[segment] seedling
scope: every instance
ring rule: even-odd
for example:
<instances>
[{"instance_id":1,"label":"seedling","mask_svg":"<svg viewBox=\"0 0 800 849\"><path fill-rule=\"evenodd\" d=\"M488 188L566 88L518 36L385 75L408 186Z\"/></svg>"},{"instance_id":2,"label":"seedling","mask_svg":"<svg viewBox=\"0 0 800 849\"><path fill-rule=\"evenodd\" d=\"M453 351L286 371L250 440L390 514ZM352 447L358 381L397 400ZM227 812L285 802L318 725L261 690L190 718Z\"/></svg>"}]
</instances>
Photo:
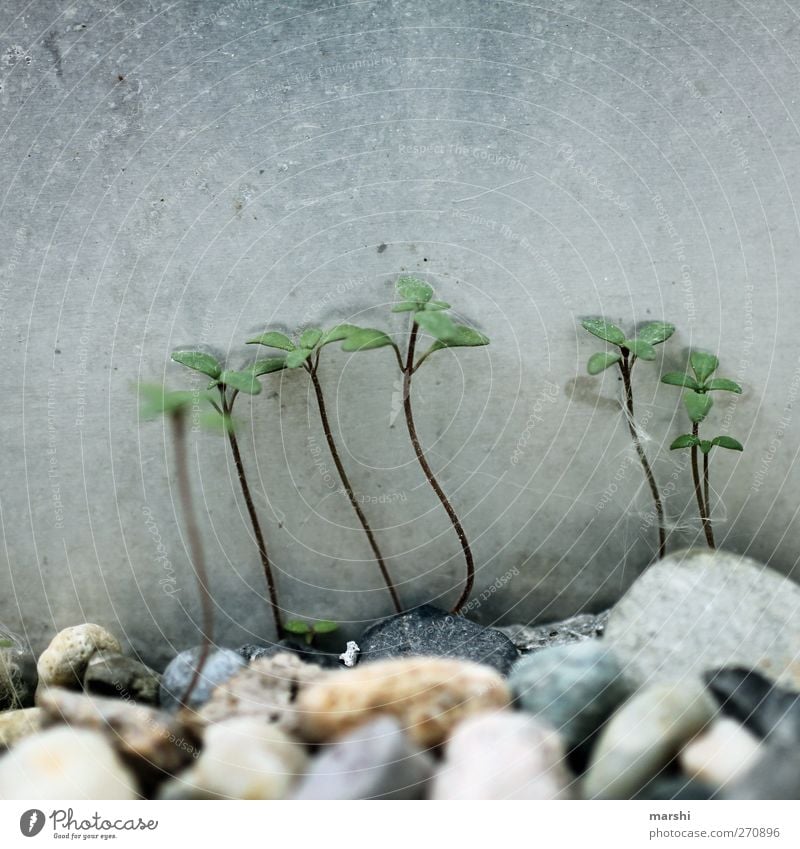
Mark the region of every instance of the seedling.
<instances>
[{"instance_id":1,"label":"seedling","mask_svg":"<svg viewBox=\"0 0 800 849\"><path fill-rule=\"evenodd\" d=\"M186 442L186 423L187 417L197 400L197 393L186 391L167 391L163 386L141 385L140 392L142 402L141 413L143 418L152 419L162 415L168 419L172 430L175 467L184 523L186 527L192 565L201 600L202 622L202 635L200 656L189 684L181 700L183 704L189 704L189 699L199 680L210 651L213 640L213 604L210 592L203 546L193 502L188 466L188 452Z\"/></svg>"},{"instance_id":2,"label":"seedling","mask_svg":"<svg viewBox=\"0 0 800 849\"><path fill-rule=\"evenodd\" d=\"M269 601L276 630L280 638L283 628L276 583L274 578L260 521L254 504L233 423L232 416L235 401L240 393L255 395L261 391L261 385L258 380L258 376L282 369L284 365L284 357L274 357L256 362L244 371L227 370L211 355L197 351L179 351L172 354L173 360L212 379L206 389L217 392L218 402L212 396L208 399L227 435L235 465L240 486L252 528L268 589Z\"/></svg>"},{"instance_id":3,"label":"seedling","mask_svg":"<svg viewBox=\"0 0 800 849\"><path fill-rule=\"evenodd\" d=\"M7 639L0 639L0 648L9 648L14 646L12 645L14 645L12 641Z\"/></svg>"},{"instance_id":4,"label":"seedling","mask_svg":"<svg viewBox=\"0 0 800 849\"><path fill-rule=\"evenodd\" d=\"M466 577L462 593L451 611L458 614L469 599L474 583L474 560L465 531L453 507L431 469L421 445L414 420L411 396L412 378L424 361L437 351L449 348L483 346L489 344L489 338L469 327L455 322L446 313L451 304L433 298L434 290L428 283L412 277L401 277L395 285L400 301L393 307L392 312L411 312L409 335L405 357L389 335L377 329L352 327L342 344L342 350L352 352L391 346L403 377L403 406L408 433L418 462L428 482L448 515L461 545L465 561ZM433 338L431 345L417 357L417 347L421 330Z\"/></svg>"},{"instance_id":5,"label":"seedling","mask_svg":"<svg viewBox=\"0 0 800 849\"><path fill-rule=\"evenodd\" d=\"M290 620L285 623L284 629L288 632L303 637L306 644L311 646L317 636L334 632L338 630L339 626L337 623L329 620L321 620L311 623L298 620Z\"/></svg>"},{"instance_id":6,"label":"seedling","mask_svg":"<svg viewBox=\"0 0 800 849\"><path fill-rule=\"evenodd\" d=\"M615 350L594 353L588 360L587 368L590 375L596 375L617 364L623 381L624 399L624 410L629 431L652 496L657 516L658 536L658 558L662 558L666 552L666 533L664 507L654 474L647 457L635 419L632 381L631 376L634 365L638 360L651 361L656 358L655 346L664 342L675 332L675 326L665 322L652 322L642 327L634 338L628 338L619 327L600 319L582 320L582 326L590 333L614 346Z\"/></svg>"},{"instance_id":7,"label":"seedling","mask_svg":"<svg viewBox=\"0 0 800 849\"><path fill-rule=\"evenodd\" d=\"M328 344L347 339L357 328L352 325L343 324L326 331L316 328L308 328L300 334L297 343L283 333L271 331L248 341L248 344L257 344L280 349L286 352L284 362L286 369L304 369L310 377L314 390L323 432L343 488L365 534L397 612L403 610L397 591L377 542L375 535L355 495L352 485L342 462L330 425L324 395L318 373L321 350Z\"/></svg>"},{"instance_id":8,"label":"seedling","mask_svg":"<svg viewBox=\"0 0 800 849\"><path fill-rule=\"evenodd\" d=\"M711 440L706 440L699 437L700 424L705 420L714 404L710 393L714 391L726 391L741 395L742 387L732 380L712 377L720 363L716 356L702 352L692 352L688 361L694 374L675 372L667 373L662 378L663 383L684 388L684 404L692 426L692 433L678 436L669 447L674 450L690 447L695 496L704 533L709 548L716 548L711 519L709 472L710 453L715 446L731 450L743 451L743 445L730 436L718 436ZM703 454L703 465L702 482L699 468L698 451Z\"/></svg>"}]
</instances>

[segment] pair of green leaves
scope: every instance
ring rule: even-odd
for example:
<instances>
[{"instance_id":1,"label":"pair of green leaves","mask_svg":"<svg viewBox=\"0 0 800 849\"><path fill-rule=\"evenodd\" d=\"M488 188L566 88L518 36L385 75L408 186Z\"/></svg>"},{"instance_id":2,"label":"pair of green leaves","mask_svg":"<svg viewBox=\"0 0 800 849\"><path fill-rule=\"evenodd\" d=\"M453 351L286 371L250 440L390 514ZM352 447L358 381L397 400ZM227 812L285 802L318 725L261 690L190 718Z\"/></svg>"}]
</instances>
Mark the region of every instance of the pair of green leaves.
<instances>
[{"instance_id":1,"label":"pair of green leaves","mask_svg":"<svg viewBox=\"0 0 800 849\"><path fill-rule=\"evenodd\" d=\"M713 391L726 391L741 395L742 389L740 385L729 379L712 377L720 363L716 356L704 352L696 351L691 353L689 363L693 374L676 372L667 373L662 378L662 383L678 386L688 390L684 395L684 403L691 422L699 424L705 419L713 406L713 401L709 393Z\"/></svg>"},{"instance_id":2,"label":"pair of green leaves","mask_svg":"<svg viewBox=\"0 0 800 849\"><path fill-rule=\"evenodd\" d=\"M187 350L174 352L171 356L174 361L211 378L208 389L212 389L219 386L231 388L249 395L255 395L261 393L261 385L258 380L258 376L267 372L266 370L277 370L268 363L256 363L246 369L238 371L232 370L225 370L214 357L204 352Z\"/></svg>"},{"instance_id":3,"label":"pair of green leaves","mask_svg":"<svg viewBox=\"0 0 800 849\"><path fill-rule=\"evenodd\" d=\"M328 620L321 620L311 623L299 620L289 620L283 625L284 630L293 634L304 637L306 643L310 645L316 636L337 631L339 627L338 623Z\"/></svg>"},{"instance_id":4,"label":"pair of green leaves","mask_svg":"<svg viewBox=\"0 0 800 849\"><path fill-rule=\"evenodd\" d=\"M743 447L739 441L729 436L718 436L711 440L700 439L699 437L692 434L683 434L675 439L670 446L671 450L686 448L697 446L703 454L708 454L713 447L717 446L731 450L743 451Z\"/></svg>"},{"instance_id":5,"label":"pair of green leaves","mask_svg":"<svg viewBox=\"0 0 800 849\"><path fill-rule=\"evenodd\" d=\"M303 366L312 355L326 345L333 342L342 341L346 343L356 334L364 331L352 324L340 324L326 331L318 328L308 328L300 333L297 343L283 333L276 331L270 331L247 341L248 344L257 344L282 350L287 352L283 360L283 367L291 369ZM384 334L380 335L386 338L379 341L375 338L361 340L365 344L371 343L370 347L380 347L385 344L391 344L391 340ZM373 331L375 335L381 331Z\"/></svg>"},{"instance_id":6,"label":"pair of green leaves","mask_svg":"<svg viewBox=\"0 0 800 849\"><path fill-rule=\"evenodd\" d=\"M654 360L656 356L655 346L664 342L675 332L675 326L666 322L651 322L641 328L635 337L627 338L625 334L618 326L601 319L587 319L582 321L582 326L593 335L615 346L620 350L594 353L588 360L587 369L589 374L596 375L622 360L624 351L628 351L636 358L644 360Z\"/></svg>"}]
</instances>

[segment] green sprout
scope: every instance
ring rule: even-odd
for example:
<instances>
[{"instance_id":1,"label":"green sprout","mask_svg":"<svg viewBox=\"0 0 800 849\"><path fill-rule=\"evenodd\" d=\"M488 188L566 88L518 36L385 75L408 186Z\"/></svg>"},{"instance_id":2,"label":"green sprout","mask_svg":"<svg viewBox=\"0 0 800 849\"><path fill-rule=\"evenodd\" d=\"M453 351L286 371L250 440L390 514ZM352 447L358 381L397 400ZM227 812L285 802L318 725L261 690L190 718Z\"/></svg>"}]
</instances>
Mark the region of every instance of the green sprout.
<instances>
[{"instance_id":1,"label":"green sprout","mask_svg":"<svg viewBox=\"0 0 800 849\"><path fill-rule=\"evenodd\" d=\"M175 467L184 523L186 527L192 566L200 594L202 617L202 635L200 655L191 679L181 700L187 706L191 695L199 681L213 642L213 602L210 592L204 550L193 501L188 466L188 451L186 441L186 420L199 398L207 394L188 391L167 391L162 385L140 385L141 417L147 420L165 416L172 426Z\"/></svg>"},{"instance_id":2,"label":"green sprout","mask_svg":"<svg viewBox=\"0 0 800 849\"><path fill-rule=\"evenodd\" d=\"M657 516L658 532L658 558L662 558L666 552L666 532L664 508L656 480L646 454L636 422L634 412L633 388L631 377L633 367L638 360L651 361L656 358L655 346L664 342L671 337L675 330L674 325L664 322L651 322L642 327L634 338L628 338L620 328L601 319L582 320L582 326L590 333L614 346L615 350L594 353L588 360L587 368L590 375L596 375L617 364L622 378L625 398L624 409L629 431L652 496Z\"/></svg>"},{"instance_id":3,"label":"green sprout","mask_svg":"<svg viewBox=\"0 0 800 849\"><path fill-rule=\"evenodd\" d=\"M269 601L276 630L279 638L282 632L282 620L276 585L269 558L264 536L251 493L232 418L234 404L239 394L255 395L261 392L260 376L284 368L284 357L273 357L258 361L242 371L227 370L211 355L198 351L174 351L172 360L210 378L207 391L216 391L218 399L208 395L209 403L217 415L217 420L226 432L234 461L238 479L252 528L268 589Z\"/></svg>"},{"instance_id":4,"label":"green sprout","mask_svg":"<svg viewBox=\"0 0 800 849\"><path fill-rule=\"evenodd\" d=\"M374 533L358 500L343 464L331 429L324 395L319 377L319 364L321 351L327 344L348 339L354 333L363 333L353 325L341 324L326 331L316 328L308 328L301 333L296 343L285 334L275 331L269 331L253 339L248 340L248 344L257 344L286 351L284 363L286 369L304 369L309 375L314 391L323 432L343 488L365 534L391 598L396 611L402 613L403 607Z\"/></svg>"},{"instance_id":5,"label":"green sprout","mask_svg":"<svg viewBox=\"0 0 800 849\"><path fill-rule=\"evenodd\" d=\"M711 519L709 472L709 459L711 451L716 446L730 450L743 451L743 446L734 438L727 436L718 436L711 440L701 439L699 435L700 424L705 420L714 405L710 393L714 391L726 391L741 395L742 387L730 379L713 377L719 365L719 359L711 354L697 351L690 354L689 363L694 374L675 372L664 374L661 382L685 389L684 404L692 426L692 434L684 434L676 438L669 448L675 450L690 447L695 496L707 544L711 549L716 548ZM703 472L701 481L698 459L698 450L703 454Z\"/></svg>"},{"instance_id":6,"label":"green sprout","mask_svg":"<svg viewBox=\"0 0 800 849\"><path fill-rule=\"evenodd\" d=\"M7 639L0 639L0 648L9 648L13 647L14 643L11 640Z\"/></svg>"},{"instance_id":7,"label":"green sprout","mask_svg":"<svg viewBox=\"0 0 800 849\"><path fill-rule=\"evenodd\" d=\"M321 620L310 623L299 620L288 620L284 626L284 630L288 632L299 636L303 636L305 643L310 646L317 636L334 632L338 630L339 626L336 622L328 620Z\"/></svg>"}]
</instances>

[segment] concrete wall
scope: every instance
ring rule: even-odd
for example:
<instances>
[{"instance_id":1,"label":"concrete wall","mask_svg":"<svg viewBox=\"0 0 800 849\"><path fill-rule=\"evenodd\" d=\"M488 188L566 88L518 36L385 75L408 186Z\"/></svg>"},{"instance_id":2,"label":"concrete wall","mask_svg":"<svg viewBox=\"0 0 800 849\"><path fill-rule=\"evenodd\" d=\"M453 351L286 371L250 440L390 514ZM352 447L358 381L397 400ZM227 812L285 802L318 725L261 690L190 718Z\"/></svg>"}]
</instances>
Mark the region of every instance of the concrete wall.
<instances>
[{"instance_id":1,"label":"concrete wall","mask_svg":"<svg viewBox=\"0 0 800 849\"><path fill-rule=\"evenodd\" d=\"M195 591L180 532L169 447L162 425L138 423L135 383L163 379L178 388L187 376L167 360L174 347L202 342L238 364L253 354L240 343L266 324L292 326L346 318L404 331L404 317L389 315L393 282L400 273L424 274L447 300L493 339L490 348L439 354L418 375L415 400L422 439L474 542L479 594L494 585L472 614L486 622L545 619L610 604L650 561L656 539L646 524L650 506L618 407L616 375L585 377L585 360L598 346L575 322L596 313L626 325L664 317L680 327L660 362L636 367L638 404L673 527L671 547L696 539L689 473L666 448L686 427L675 389L657 385L660 369L681 367L691 345L719 351L724 374L742 382L746 394L732 406L720 398L708 432L729 430L746 444L744 456L719 454L714 465L717 533L724 543L791 573L797 556L797 478L792 469L800 441L795 405L800 384L797 324L800 242L794 193L800 168L797 15L786 3L664 3L356 2L39 2L5 1L0 12L0 160L3 176L0 317L4 432L0 620L41 646L57 629L86 619L106 623L154 663L197 639ZM292 615L339 618L352 628L391 609L347 500L331 489L322 436L303 374L291 373L239 408L241 432L286 607ZM351 357L329 348L322 367L343 455L408 603L456 597L462 576L457 539L416 466L401 418L392 423L396 370L387 350ZM264 586L229 456L219 436L204 434L191 443L222 643L270 637Z\"/></svg>"}]
</instances>

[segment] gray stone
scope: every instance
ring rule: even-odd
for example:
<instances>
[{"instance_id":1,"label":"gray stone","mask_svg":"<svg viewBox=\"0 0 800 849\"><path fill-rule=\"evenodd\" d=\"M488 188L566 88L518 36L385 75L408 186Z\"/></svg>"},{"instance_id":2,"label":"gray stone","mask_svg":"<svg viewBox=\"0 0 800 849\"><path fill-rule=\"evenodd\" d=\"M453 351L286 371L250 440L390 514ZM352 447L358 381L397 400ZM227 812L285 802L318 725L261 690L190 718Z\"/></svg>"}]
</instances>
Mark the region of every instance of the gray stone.
<instances>
[{"instance_id":1,"label":"gray stone","mask_svg":"<svg viewBox=\"0 0 800 849\"><path fill-rule=\"evenodd\" d=\"M613 654L598 643L592 641L566 644L539 651L522 659L515 664L509 677L509 684L519 705L528 712L538 715L559 732L568 749L584 744L597 732L611 715L632 694L632 688L623 675L619 664Z\"/></svg>"},{"instance_id":2,"label":"gray stone","mask_svg":"<svg viewBox=\"0 0 800 849\"><path fill-rule=\"evenodd\" d=\"M92 695L113 696L145 703L154 704L158 702L160 675L136 659L109 652L98 652L92 657L87 666L83 681L84 690Z\"/></svg>"},{"instance_id":3,"label":"gray stone","mask_svg":"<svg viewBox=\"0 0 800 849\"><path fill-rule=\"evenodd\" d=\"M773 732L769 741L763 745L761 755L752 767L740 777L724 788L723 798L733 800L800 800L800 748L791 728L784 736L779 728Z\"/></svg>"},{"instance_id":4,"label":"gray stone","mask_svg":"<svg viewBox=\"0 0 800 849\"><path fill-rule=\"evenodd\" d=\"M366 630L358 642L361 652L358 660L362 663L388 659L419 656L450 657L467 660L491 666L506 675L520 655L513 643L496 629L483 627L461 616L456 616L431 606L426 605L407 612L381 620Z\"/></svg>"},{"instance_id":5,"label":"gray stone","mask_svg":"<svg viewBox=\"0 0 800 849\"><path fill-rule=\"evenodd\" d=\"M242 656L233 650L222 648L211 649L194 689L191 694L188 706L192 708L198 708L207 701L216 687L225 682L240 669L246 666L246 662ZM201 646L180 652L169 664L162 675L159 692L160 703L166 710L177 711L195 673L202 651Z\"/></svg>"},{"instance_id":6,"label":"gray stone","mask_svg":"<svg viewBox=\"0 0 800 849\"><path fill-rule=\"evenodd\" d=\"M731 666L752 669L790 689L800 690L800 627L800 586L754 560L728 552L695 549L672 554L648 568L613 609L606 630L605 641L618 657L629 675L638 683L698 676L721 667Z\"/></svg>"},{"instance_id":7,"label":"gray stone","mask_svg":"<svg viewBox=\"0 0 800 849\"><path fill-rule=\"evenodd\" d=\"M240 646L236 651L248 662L259 659L273 657L278 654L288 652L293 654L303 661L316 664L328 668L338 667L337 656L332 653L325 652L315 647L302 644L294 640L285 638L267 645L247 644Z\"/></svg>"},{"instance_id":8,"label":"gray stone","mask_svg":"<svg viewBox=\"0 0 800 849\"><path fill-rule=\"evenodd\" d=\"M701 731L715 717L716 709L712 699L700 681L685 679L673 684L661 683L655 684L637 693L620 708L605 727L592 753L590 765L583 780L582 791L583 798L616 799L631 799L656 776L682 748L685 743Z\"/></svg>"},{"instance_id":9,"label":"gray stone","mask_svg":"<svg viewBox=\"0 0 800 849\"><path fill-rule=\"evenodd\" d=\"M577 642L599 639L603 636L610 613L608 610L597 614L582 614L560 621L533 626L529 625L514 625L504 626L497 629L508 637L522 654L528 654L548 648L571 644Z\"/></svg>"},{"instance_id":10,"label":"gray stone","mask_svg":"<svg viewBox=\"0 0 800 849\"><path fill-rule=\"evenodd\" d=\"M382 717L360 726L338 741L323 749L311 762L306 775L292 797L298 800L424 799L427 783L433 772L433 759L410 742L395 719Z\"/></svg>"}]
</instances>

